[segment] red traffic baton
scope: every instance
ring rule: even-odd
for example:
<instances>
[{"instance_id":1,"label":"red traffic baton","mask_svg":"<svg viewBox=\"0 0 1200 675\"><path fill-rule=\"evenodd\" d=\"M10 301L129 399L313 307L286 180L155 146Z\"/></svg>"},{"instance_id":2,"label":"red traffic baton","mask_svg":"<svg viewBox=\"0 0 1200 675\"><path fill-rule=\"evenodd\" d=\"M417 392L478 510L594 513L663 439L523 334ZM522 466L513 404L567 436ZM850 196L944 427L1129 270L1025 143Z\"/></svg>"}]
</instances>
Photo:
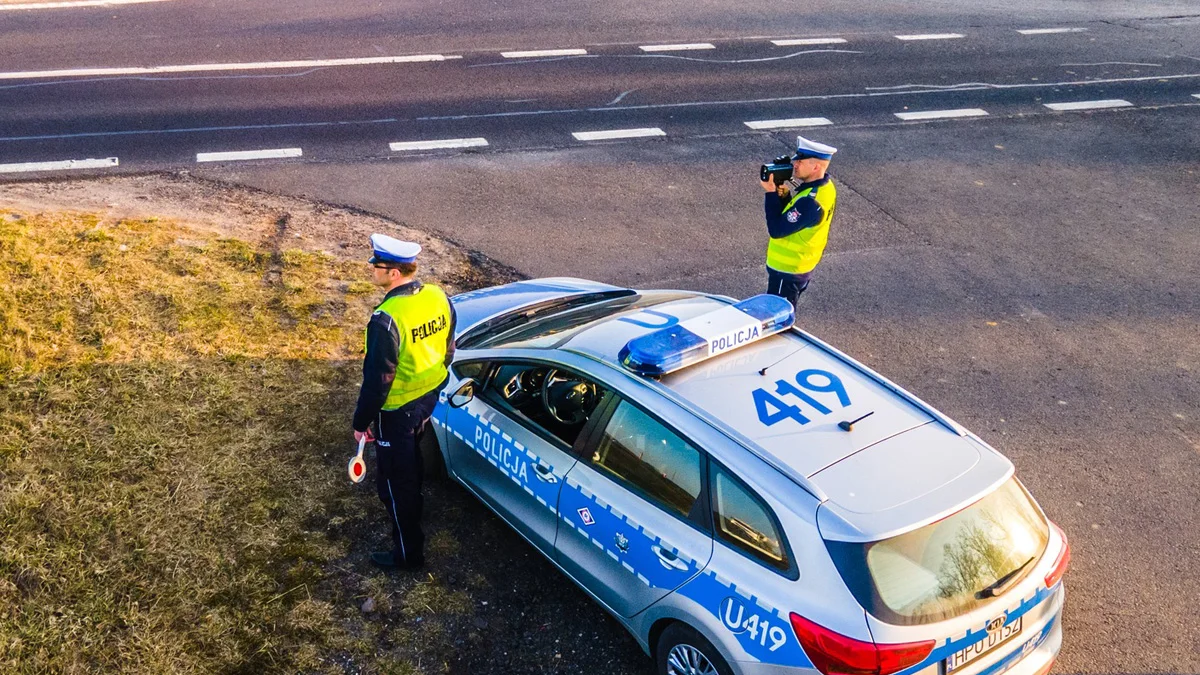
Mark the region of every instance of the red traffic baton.
<instances>
[{"instance_id":1,"label":"red traffic baton","mask_svg":"<svg viewBox=\"0 0 1200 675\"><path fill-rule=\"evenodd\" d=\"M366 472L366 465L363 459L364 450L367 440L365 435L360 438L356 456L350 459L347 469L350 480L355 483L359 483L364 479Z\"/></svg>"}]
</instances>

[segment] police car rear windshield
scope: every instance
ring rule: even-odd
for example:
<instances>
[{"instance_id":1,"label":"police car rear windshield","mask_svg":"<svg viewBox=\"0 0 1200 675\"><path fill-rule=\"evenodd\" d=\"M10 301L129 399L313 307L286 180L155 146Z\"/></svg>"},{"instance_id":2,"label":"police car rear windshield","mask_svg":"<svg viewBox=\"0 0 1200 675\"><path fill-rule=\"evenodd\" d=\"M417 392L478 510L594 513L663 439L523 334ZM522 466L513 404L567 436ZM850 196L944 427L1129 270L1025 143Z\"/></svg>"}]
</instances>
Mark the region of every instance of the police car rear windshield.
<instances>
[{"instance_id":1,"label":"police car rear windshield","mask_svg":"<svg viewBox=\"0 0 1200 675\"><path fill-rule=\"evenodd\" d=\"M1047 521L1021 485L1012 478L993 493L960 512L919 529L881 541L868 543L826 542L843 578L864 608L882 621L903 625L931 623L960 616L991 600L989 590L1002 580L1009 589L1027 575L1046 548L1049 533Z\"/></svg>"},{"instance_id":2,"label":"police car rear windshield","mask_svg":"<svg viewBox=\"0 0 1200 675\"><path fill-rule=\"evenodd\" d=\"M685 298L694 297L695 293L675 291L640 291L621 290L567 298L528 316L520 311L510 320L491 327L485 334L468 336L470 341L466 346L459 342L461 348L556 348L580 330L599 321L613 318L622 314L636 312L648 307Z\"/></svg>"}]
</instances>

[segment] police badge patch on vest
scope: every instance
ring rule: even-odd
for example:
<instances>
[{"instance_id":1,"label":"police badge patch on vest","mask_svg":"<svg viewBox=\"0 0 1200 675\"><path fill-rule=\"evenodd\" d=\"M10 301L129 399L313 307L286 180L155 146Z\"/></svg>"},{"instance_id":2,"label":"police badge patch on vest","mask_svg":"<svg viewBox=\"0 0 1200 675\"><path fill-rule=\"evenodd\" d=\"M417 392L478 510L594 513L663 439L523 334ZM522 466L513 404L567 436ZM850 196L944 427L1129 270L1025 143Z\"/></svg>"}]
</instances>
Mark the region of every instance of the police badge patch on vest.
<instances>
[{"instance_id":1,"label":"police badge patch on vest","mask_svg":"<svg viewBox=\"0 0 1200 675\"><path fill-rule=\"evenodd\" d=\"M799 214L797 210L793 209L786 214L786 220L790 223L796 223L799 219Z\"/></svg>"},{"instance_id":2,"label":"police badge patch on vest","mask_svg":"<svg viewBox=\"0 0 1200 675\"><path fill-rule=\"evenodd\" d=\"M447 316L441 315L436 318L423 324L416 326L411 329L411 339L413 343L430 337L447 328Z\"/></svg>"}]
</instances>

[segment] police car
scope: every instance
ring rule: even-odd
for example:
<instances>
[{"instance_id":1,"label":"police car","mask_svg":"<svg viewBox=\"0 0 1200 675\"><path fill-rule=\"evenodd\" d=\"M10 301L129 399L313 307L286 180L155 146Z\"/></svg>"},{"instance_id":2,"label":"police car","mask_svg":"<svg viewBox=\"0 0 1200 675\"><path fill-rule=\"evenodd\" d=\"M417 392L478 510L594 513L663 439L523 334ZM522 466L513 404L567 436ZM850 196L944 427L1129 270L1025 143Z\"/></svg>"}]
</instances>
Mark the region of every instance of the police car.
<instances>
[{"instance_id":1,"label":"police car","mask_svg":"<svg viewBox=\"0 0 1200 675\"><path fill-rule=\"evenodd\" d=\"M617 619L656 661L658 672L679 675L798 673L964 675L1045 674L1060 648L1064 574L1070 556L1067 541L1016 478L1009 460L931 406L794 325L793 309L785 299L762 295L742 301L687 291L639 291L576 279L555 278L520 282L456 295L458 352L433 417L446 469Z\"/></svg>"}]
</instances>

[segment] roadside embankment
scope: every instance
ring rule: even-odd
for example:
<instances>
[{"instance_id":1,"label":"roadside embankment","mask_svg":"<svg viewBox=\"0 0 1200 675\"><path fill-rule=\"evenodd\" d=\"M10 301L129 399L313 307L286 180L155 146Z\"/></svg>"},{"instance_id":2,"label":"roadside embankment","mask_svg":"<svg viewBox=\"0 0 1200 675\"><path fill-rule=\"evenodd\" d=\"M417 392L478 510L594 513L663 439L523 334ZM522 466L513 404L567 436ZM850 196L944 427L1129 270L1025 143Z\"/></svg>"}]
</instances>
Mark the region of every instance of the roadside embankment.
<instances>
[{"instance_id":1,"label":"roadside embankment","mask_svg":"<svg viewBox=\"0 0 1200 675\"><path fill-rule=\"evenodd\" d=\"M8 184L0 198L0 604L0 671L26 673L443 672L454 651L448 627L472 620L471 586L449 587L439 574L399 578L378 574L365 564L363 551L387 538L378 523L373 485L350 486L343 471L351 449L347 423L356 393L363 325L379 293L365 279L366 233L375 228L425 243L427 276L454 290L512 279L506 270L481 264L453 246L368 215L177 178L147 177L63 184ZM453 532L433 532L430 558L442 561L460 546Z\"/></svg>"}]
</instances>

